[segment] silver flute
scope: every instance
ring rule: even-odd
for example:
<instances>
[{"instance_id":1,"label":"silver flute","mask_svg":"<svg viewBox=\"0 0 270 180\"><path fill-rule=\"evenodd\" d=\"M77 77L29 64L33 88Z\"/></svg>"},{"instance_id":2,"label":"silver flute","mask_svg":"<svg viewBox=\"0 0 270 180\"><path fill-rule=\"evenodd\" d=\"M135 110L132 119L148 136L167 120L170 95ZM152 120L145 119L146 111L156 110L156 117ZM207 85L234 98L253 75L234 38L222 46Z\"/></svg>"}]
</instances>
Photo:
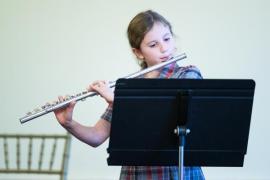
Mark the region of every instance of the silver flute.
<instances>
[{"instance_id":1,"label":"silver flute","mask_svg":"<svg viewBox=\"0 0 270 180\"><path fill-rule=\"evenodd\" d=\"M59 109L66 107L67 105L73 101L78 101L85 100L86 98L98 95L98 93L94 92L90 92L84 91L84 92L77 94L73 96L69 96L65 97L63 101L55 101L52 103L48 103L43 106L39 108L34 109L33 111L29 112L23 117L19 119L21 123L22 124L26 122L34 119L41 116L56 110ZM122 78L127 79L134 78L145 74L158 69L167 65L186 58L186 54L182 52L182 54L176 56L166 61L161 63L142 70L131 74ZM109 87L112 88L116 85L116 81L114 81L109 83Z\"/></svg>"}]
</instances>

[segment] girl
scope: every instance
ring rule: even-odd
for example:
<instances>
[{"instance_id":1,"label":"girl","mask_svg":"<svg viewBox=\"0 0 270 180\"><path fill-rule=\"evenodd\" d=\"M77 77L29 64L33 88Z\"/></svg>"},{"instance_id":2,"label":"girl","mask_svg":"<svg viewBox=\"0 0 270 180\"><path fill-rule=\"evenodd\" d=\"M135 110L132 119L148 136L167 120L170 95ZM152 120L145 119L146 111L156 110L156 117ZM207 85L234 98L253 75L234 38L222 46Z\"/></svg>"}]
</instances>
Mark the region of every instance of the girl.
<instances>
[{"instance_id":1,"label":"girl","mask_svg":"<svg viewBox=\"0 0 270 180\"><path fill-rule=\"evenodd\" d=\"M161 63L173 57L176 49L171 24L163 17L154 11L148 10L149 11L142 12L135 16L130 23L127 31L129 42L133 52L137 58L142 69ZM61 125L77 138L93 147L96 147L103 143L110 135L111 120L112 114L112 107L114 96L113 91L108 87L108 83L104 81L96 81L89 86L88 90L97 92L107 101L108 107L101 117L93 127L87 127L78 123L77 121L73 120L72 115L75 104L75 102L70 103L70 105L64 109L55 111L56 118ZM170 179L174 180L178 179L178 166L168 166L164 167L156 166L123 166L121 170L120 180L131 180L135 179L146 180L155 179L168 180ZM197 68L193 66L184 67L180 67L175 63L174 63L164 67L164 68L145 74L143 78L203 78ZM185 167L184 172L184 179L193 179L200 180L205 178L200 167ZM65 98L59 97L60 102Z\"/></svg>"}]
</instances>

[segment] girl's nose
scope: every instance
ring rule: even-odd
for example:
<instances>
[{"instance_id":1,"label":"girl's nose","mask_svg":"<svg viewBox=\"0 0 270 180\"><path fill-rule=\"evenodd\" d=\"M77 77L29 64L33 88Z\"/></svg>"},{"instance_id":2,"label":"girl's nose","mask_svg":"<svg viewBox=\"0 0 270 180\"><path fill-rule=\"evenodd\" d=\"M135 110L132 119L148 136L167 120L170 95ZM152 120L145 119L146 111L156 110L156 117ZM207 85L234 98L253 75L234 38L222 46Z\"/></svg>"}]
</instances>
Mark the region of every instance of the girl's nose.
<instances>
[{"instance_id":1,"label":"girl's nose","mask_svg":"<svg viewBox=\"0 0 270 180\"><path fill-rule=\"evenodd\" d=\"M165 53L168 49L168 46L164 43L160 43L160 51L161 53Z\"/></svg>"}]
</instances>

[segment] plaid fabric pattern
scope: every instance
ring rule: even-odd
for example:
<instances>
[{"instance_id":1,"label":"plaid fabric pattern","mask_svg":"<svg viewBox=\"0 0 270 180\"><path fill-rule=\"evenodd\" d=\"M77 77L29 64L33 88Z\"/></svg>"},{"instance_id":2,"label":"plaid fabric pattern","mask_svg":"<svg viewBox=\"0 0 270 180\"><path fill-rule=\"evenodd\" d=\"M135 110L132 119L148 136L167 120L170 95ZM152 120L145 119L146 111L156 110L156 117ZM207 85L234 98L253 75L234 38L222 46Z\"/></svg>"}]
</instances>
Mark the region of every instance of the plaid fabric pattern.
<instances>
[{"instance_id":1,"label":"plaid fabric pattern","mask_svg":"<svg viewBox=\"0 0 270 180\"><path fill-rule=\"evenodd\" d=\"M105 112L102 114L101 119L107 120L107 121L111 122L112 116L112 106L108 106Z\"/></svg>"},{"instance_id":2,"label":"plaid fabric pattern","mask_svg":"<svg viewBox=\"0 0 270 180\"><path fill-rule=\"evenodd\" d=\"M120 180L178 180L178 166L123 166L121 170ZM178 66L177 63L173 63L166 66L162 69L158 78L177 78L182 79L180 78L198 79L202 79L202 76L198 68L194 66L190 66L182 67ZM202 171L200 167L184 167L184 180L203 180L205 179ZM104 113L102 114L101 118L111 122L112 116L112 107L108 107ZM143 77L138 78L144 78Z\"/></svg>"},{"instance_id":3,"label":"plaid fabric pattern","mask_svg":"<svg viewBox=\"0 0 270 180\"><path fill-rule=\"evenodd\" d=\"M178 166L123 166L121 169L120 180L178 180ZM184 167L184 180L205 180L203 173L200 167Z\"/></svg>"}]
</instances>

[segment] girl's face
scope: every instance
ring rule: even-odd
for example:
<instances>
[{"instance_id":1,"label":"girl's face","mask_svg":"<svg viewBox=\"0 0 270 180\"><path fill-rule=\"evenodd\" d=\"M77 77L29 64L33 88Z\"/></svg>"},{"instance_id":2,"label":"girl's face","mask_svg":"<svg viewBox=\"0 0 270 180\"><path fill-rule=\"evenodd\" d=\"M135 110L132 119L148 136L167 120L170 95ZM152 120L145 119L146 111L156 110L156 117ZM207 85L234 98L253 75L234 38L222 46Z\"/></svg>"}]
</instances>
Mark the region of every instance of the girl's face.
<instances>
[{"instance_id":1,"label":"girl's face","mask_svg":"<svg viewBox=\"0 0 270 180\"><path fill-rule=\"evenodd\" d=\"M146 62L146 63L148 67L158 64L167 60L171 58L176 50L175 43L175 42L168 26L166 26L159 22L155 22L151 30L145 34L144 38L141 43L140 48L141 49L133 49L133 51L137 57L138 58Z\"/></svg>"}]
</instances>

